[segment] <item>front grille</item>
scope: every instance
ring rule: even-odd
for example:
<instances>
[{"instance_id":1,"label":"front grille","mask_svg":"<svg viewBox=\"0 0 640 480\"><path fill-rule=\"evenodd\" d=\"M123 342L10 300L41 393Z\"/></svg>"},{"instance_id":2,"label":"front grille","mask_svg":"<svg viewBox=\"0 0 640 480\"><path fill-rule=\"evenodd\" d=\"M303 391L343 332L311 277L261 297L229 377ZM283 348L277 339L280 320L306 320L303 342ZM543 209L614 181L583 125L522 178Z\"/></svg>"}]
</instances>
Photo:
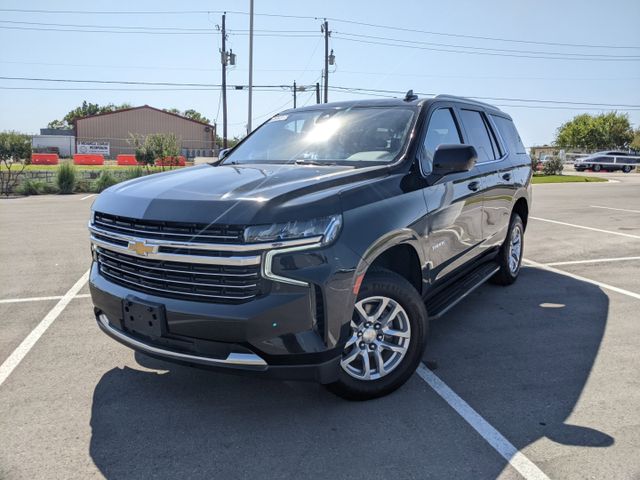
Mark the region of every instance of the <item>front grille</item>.
<instances>
[{"instance_id":1,"label":"front grille","mask_svg":"<svg viewBox=\"0 0 640 480\"><path fill-rule=\"evenodd\" d=\"M121 234L153 239L195 242L200 243L225 243L236 244L243 243L244 227L235 225L208 224L146 220L142 220L96 212L93 225L101 229Z\"/></svg>"},{"instance_id":2,"label":"front grille","mask_svg":"<svg viewBox=\"0 0 640 480\"><path fill-rule=\"evenodd\" d=\"M136 290L155 295L186 300L221 303L240 303L248 301L260 294L260 286L259 265L241 266L214 265L153 260L137 256L127 255L98 247L96 247L97 261L101 274L114 283Z\"/></svg>"}]
</instances>

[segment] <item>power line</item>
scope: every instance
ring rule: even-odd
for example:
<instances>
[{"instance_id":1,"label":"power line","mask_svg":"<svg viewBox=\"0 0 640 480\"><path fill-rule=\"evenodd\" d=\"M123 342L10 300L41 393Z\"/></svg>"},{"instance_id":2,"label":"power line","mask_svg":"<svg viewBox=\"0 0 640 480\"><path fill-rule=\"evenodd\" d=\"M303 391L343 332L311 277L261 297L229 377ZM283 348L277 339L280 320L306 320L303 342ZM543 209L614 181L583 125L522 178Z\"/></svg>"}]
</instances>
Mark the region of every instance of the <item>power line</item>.
<instances>
[{"instance_id":1,"label":"power line","mask_svg":"<svg viewBox=\"0 0 640 480\"><path fill-rule=\"evenodd\" d=\"M429 47L414 45L403 45L396 43L383 42L367 40L348 38L338 34L333 38L345 41L376 45L406 48L451 53L455 53L475 55L483 55L503 57L524 58L540 59L561 60L588 61L639 61L640 57L626 58L604 58L598 57L590 58L559 56L546 56L500 53L482 51L469 51Z\"/></svg>"},{"instance_id":2,"label":"power line","mask_svg":"<svg viewBox=\"0 0 640 480\"><path fill-rule=\"evenodd\" d=\"M476 40L483 40L509 42L524 44L571 47L590 48L630 49L640 49L640 46L612 45L593 44L571 43L542 41L524 40L508 38L449 33L417 29L370 23L328 17L327 19L335 22L369 27L424 34L460 38L464 38Z\"/></svg>"},{"instance_id":3,"label":"power line","mask_svg":"<svg viewBox=\"0 0 640 480\"><path fill-rule=\"evenodd\" d=\"M350 37L354 37L397 42L415 44L427 45L444 47L459 48L474 50L513 53L518 53L540 55L551 55L555 56L560 55L565 56L588 57L597 57L620 58L626 59L631 58L640 60L640 56L595 54L573 53L556 52L509 49L504 49L484 47L479 47L462 45L420 41L377 36L335 31L334 33Z\"/></svg>"},{"instance_id":4,"label":"power line","mask_svg":"<svg viewBox=\"0 0 640 480\"><path fill-rule=\"evenodd\" d=\"M536 45L557 46L580 48L640 49L640 45L618 45L559 42L532 40L453 33L435 31L381 24L371 23L333 17L326 17L330 21L340 23L376 28L439 36L477 40L507 42L512 43ZM27 9L0 8L0 12L27 13L59 14L102 15L196 15L222 14L226 12L219 10L194 10L152 11L147 10L139 11L103 11L69 10ZM260 13L255 13L256 16L313 20L319 20L325 17L320 15L313 16ZM248 15L248 12L227 10L227 14Z\"/></svg>"}]
</instances>

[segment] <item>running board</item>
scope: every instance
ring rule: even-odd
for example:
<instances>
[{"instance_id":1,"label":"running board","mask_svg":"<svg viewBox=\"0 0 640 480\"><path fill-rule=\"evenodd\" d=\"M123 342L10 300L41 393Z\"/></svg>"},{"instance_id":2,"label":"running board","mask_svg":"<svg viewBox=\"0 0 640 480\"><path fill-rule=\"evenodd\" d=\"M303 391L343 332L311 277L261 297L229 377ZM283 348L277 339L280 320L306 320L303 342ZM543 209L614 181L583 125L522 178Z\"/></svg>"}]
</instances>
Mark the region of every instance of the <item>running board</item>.
<instances>
[{"instance_id":1,"label":"running board","mask_svg":"<svg viewBox=\"0 0 640 480\"><path fill-rule=\"evenodd\" d=\"M483 284L498 271L500 267L496 263L492 262L483 265L477 268L453 284L431 298L426 302L427 310L430 320L434 320L442 316L477 288Z\"/></svg>"}]
</instances>

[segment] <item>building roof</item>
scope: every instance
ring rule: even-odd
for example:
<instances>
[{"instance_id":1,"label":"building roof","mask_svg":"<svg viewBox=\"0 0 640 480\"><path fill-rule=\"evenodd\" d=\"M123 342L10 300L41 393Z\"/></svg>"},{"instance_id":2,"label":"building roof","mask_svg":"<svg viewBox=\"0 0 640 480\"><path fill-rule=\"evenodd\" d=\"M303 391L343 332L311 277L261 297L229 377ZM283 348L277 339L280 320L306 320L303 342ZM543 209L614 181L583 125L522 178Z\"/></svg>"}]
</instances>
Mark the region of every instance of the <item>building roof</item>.
<instances>
[{"instance_id":1,"label":"building roof","mask_svg":"<svg viewBox=\"0 0 640 480\"><path fill-rule=\"evenodd\" d=\"M96 117L109 115L121 113L133 110L148 109L152 110L168 115L174 116L184 120L188 121L202 125L211 127L215 128L215 125L204 122L199 121L174 113L170 112L150 106L145 104L145 105L137 107L133 107L116 110L109 112L100 113L86 116L75 119L74 124L79 121Z\"/></svg>"}]
</instances>

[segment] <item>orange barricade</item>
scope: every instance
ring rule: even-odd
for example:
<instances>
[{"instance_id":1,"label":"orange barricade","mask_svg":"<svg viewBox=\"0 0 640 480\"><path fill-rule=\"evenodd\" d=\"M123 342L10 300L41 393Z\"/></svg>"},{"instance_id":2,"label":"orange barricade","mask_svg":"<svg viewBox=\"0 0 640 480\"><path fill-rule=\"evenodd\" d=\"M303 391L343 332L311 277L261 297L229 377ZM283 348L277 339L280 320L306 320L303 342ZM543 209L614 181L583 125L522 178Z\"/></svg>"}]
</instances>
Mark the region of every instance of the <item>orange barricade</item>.
<instances>
[{"instance_id":1,"label":"orange barricade","mask_svg":"<svg viewBox=\"0 0 640 480\"><path fill-rule=\"evenodd\" d=\"M117 161L117 165L122 166L134 166L138 165L135 155L131 154L120 154L116 156Z\"/></svg>"},{"instance_id":2,"label":"orange barricade","mask_svg":"<svg viewBox=\"0 0 640 480\"><path fill-rule=\"evenodd\" d=\"M31 157L31 163L35 165L56 165L59 163L59 159L58 154L54 153L33 153Z\"/></svg>"},{"instance_id":3,"label":"orange barricade","mask_svg":"<svg viewBox=\"0 0 640 480\"><path fill-rule=\"evenodd\" d=\"M185 166L186 164L186 160L184 156L180 156L178 157L169 157L162 159L158 159L155 161L155 165L160 166Z\"/></svg>"},{"instance_id":4,"label":"orange barricade","mask_svg":"<svg viewBox=\"0 0 640 480\"><path fill-rule=\"evenodd\" d=\"M104 158L102 154L74 154L73 158L75 165L104 165Z\"/></svg>"}]
</instances>

